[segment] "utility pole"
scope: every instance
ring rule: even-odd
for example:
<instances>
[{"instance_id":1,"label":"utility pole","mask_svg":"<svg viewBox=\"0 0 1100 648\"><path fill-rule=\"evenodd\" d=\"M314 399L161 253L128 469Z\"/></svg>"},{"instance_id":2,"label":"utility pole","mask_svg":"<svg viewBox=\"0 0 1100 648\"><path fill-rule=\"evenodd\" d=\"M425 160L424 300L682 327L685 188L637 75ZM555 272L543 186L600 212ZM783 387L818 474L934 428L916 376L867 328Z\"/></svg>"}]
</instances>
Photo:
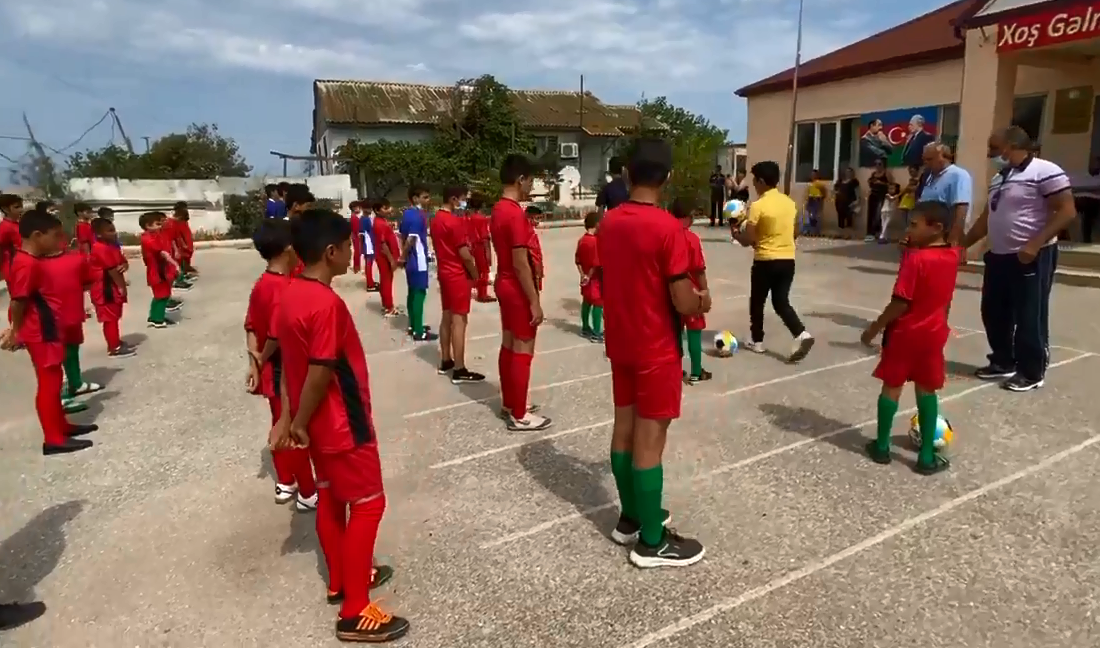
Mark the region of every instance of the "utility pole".
<instances>
[{"instance_id":1,"label":"utility pole","mask_svg":"<svg viewBox=\"0 0 1100 648\"><path fill-rule=\"evenodd\" d=\"M144 141L145 147L145 153L149 153L150 149L150 143L151 137L149 136L142 136L142 138L140 138Z\"/></svg>"},{"instance_id":2,"label":"utility pole","mask_svg":"<svg viewBox=\"0 0 1100 648\"><path fill-rule=\"evenodd\" d=\"M795 146L796 142L798 86L803 35L804 0L799 0L798 11L795 63L793 68L790 126L783 182L784 192L790 196L794 163Z\"/></svg>"}]
</instances>

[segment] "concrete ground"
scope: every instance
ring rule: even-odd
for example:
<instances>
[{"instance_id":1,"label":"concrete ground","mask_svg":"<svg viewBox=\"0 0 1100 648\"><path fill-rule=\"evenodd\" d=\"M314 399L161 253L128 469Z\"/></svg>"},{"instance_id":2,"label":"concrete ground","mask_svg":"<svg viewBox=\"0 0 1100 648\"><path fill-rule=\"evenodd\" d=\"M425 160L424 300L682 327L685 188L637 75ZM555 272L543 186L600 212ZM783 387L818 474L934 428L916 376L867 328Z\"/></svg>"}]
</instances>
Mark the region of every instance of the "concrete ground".
<instances>
[{"instance_id":1,"label":"concrete ground","mask_svg":"<svg viewBox=\"0 0 1100 648\"><path fill-rule=\"evenodd\" d=\"M856 648L924 647L1077 648L1100 645L1100 505L1096 386L1100 292L1057 286L1052 309L1053 363L1045 389L1015 396L969 377L986 352L978 309L977 276L962 275L952 315L958 333L948 349L952 375L941 402L958 435L951 472L925 479L908 470L915 454L902 444L891 467L874 466L860 452L872 432L877 384L869 375L875 360L858 345L859 332L889 297L894 249L814 240L801 243L795 305L819 341L806 362L792 367L773 355L707 359L715 381L685 389L684 417L672 429L666 459L666 500L678 528L707 544L707 559L690 569L642 572L628 565L625 552L605 538L617 512L607 456L611 412L609 367L598 347L578 338L578 301L572 257L578 229L543 232L550 273L531 394L556 425L537 437L509 433L495 417L497 318L494 305L476 305L471 320L470 365L490 375L489 384L457 388L435 374L436 348L411 346L379 313L377 300L350 277L340 281L368 350L389 502L378 553L398 571L381 593L384 606L411 618L413 630L403 644L419 648L561 646ZM51 648L331 646L334 609L325 605L312 517L273 504L265 402L245 394L242 320L249 289L262 264L250 251L212 250L195 259L203 278L186 298L182 326L161 332L144 329L145 288L136 285L123 329L141 353L131 360L110 361L93 323L83 355L87 378L107 385L77 420L98 422L94 450L44 460L32 408L33 378L26 355L0 356L0 600L45 601L46 616L0 637L4 646ZM710 325L746 335L749 252L726 244L717 230L702 229L716 302ZM791 339L769 312L767 343L785 354ZM908 394L895 429L902 441L912 402ZM428 305L435 320L439 302L433 292Z\"/></svg>"}]
</instances>

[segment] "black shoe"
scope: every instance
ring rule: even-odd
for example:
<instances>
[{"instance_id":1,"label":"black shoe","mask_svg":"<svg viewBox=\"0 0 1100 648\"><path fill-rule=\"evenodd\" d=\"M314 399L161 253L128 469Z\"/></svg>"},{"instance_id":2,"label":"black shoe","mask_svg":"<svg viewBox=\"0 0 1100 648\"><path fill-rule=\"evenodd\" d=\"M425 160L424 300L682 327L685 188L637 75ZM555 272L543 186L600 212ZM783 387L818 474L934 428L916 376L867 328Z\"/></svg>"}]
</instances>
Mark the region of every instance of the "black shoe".
<instances>
[{"instance_id":1,"label":"black shoe","mask_svg":"<svg viewBox=\"0 0 1100 648\"><path fill-rule=\"evenodd\" d=\"M114 358L124 358L131 357L136 355L136 350L124 344L108 352L108 356Z\"/></svg>"},{"instance_id":2,"label":"black shoe","mask_svg":"<svg viewBox=\"0 0 1100 648\"><path fill-rule=\"evenodd\" d=\"M376 285L372 285L374 286L369 286L366 288L366 292L371 293L376 293L380 292L380 288Z\"/></svg>"},{"instance_id":3,"label":"black shoe","mask_svg":"<svg viewBox=\"0 0 1100 648\"><path fill-rule=\"evenodd\" d=\"M704 369L700 373L699 375L693 375L688 378L690 383L694 383L711 380L713 376L710 372Z\"/></svg>"},{"instance_id":4,"label":"black shoe","mask_svg":"<svg viewBox=\"0 0 1100 648\"><path fill-rule=\"evenodd\" d=\"M326 596L326 600L329 605L334 605L342 603L345 597L344 591L333 592L329 591Z\"/></svg>"},{"instance_id":5,"label":"black shoe","mask_svg":"<svg viewBox=\"0 0 1100 648\"><path fill-rule=\"evenodd\" d=\"M412 338L414 342L430 342L438 340L439 336L426 329L420 334L413 334Z\"/></svg>"},{"instance_id":6,"label":"black shoe","mask_svg":"<svg viewBox=\"0 0 1100 648\"><path fill-rule=\"evenodd\" d=\"M620 515L619 521L611 533L611 538L615 543L625 546L637 542L640 534L641 525L638 521ZM662 509L664 517L662 524L666 526L671 522L671 515L669 511Z\"/></svg>"},{"instance_id":7,"label":"black shoe","mask_svg":"<svg viewBox=\"0 0 1100 648\"><path fill-rule=\"evenodd\" d=\"M451 377L451 382L456 385L463 384L480 383L485 381L486 377L485 375L471 371L465 368L455 368Z\"/></svg>"},{"instance_id":8,"label":"black shoe","mask_svg":"<svg viewBox=\"0 0 1100 648\"><path fill-rule=\"evenodd\" d=\"M10 630L35 620L42 616L46 611L46 607L44 603L40 602L33 602L25 604L16 603L0 604L0 630Z\"/></svg>"},{"instance_id":9,"label":"black shoe","mask_svg":"<svg viewBox=\"0 0 1100 648\"><path fill-rule=\"evenodd\" d=\"M679 536L674 530L666 528L662 540L657 546L651 547L640 541L634 545L629 558L631 563L640 568L673 567L684 567L692 565L700 561L705 556L705 549L699 541Z\"/></svg>"},{"instance_id":10,"label":"black shoe","mask_svg":"<svg viewBox=\"0 0 1100 648\"><path fill-rule=\"evenodd\" d=\"M1017 374L1015 370L991 364L975 370L974 376L981 380L999 380L1011 378Z\"/></svg>"},{"instance_id":11,"label":"black shoe","mask_svg":"<svg viewBox=\"0 0 1100 648\"><path fill-rule=\"evenodd\" d=\"M1016 374L1003 382L1001 387L1006 390L1016 392L1024 392L1033 390L1044 386L1045 382L1043 379L1036 380L1025 377L1020 374Z\"/></svg>"},{"instance_id":12,"label":"black shoe","mask_svg":"<svg viewBox=\"0 0 1100 648\"><path fill-rule=\"evenodd\" d=\"M882 465L889 465L892 461L892 454L889 448L884 452L879 446L877 440L873 441L870 441L865 447L866 452L873 462Z\"/></svg>"},{"instance_id":13,"label":"black shoe","mask_svg":"<svg viewBox=\"0 0 1100 648\"><path fill-rule=\"evenodd\" d=\"M413 329L411 326L406 328L406 334L412 336L414 333ZM431 327L429 326L424 326L423 329L424 332L429 332L431 331Z\"/></svg>"},{"instance_id":14,"label":"black shoe","mask_svg":"<svg viewBox=\"0 0 1100 648\"><path fill-rule=\"evenodd\" d=\"M593 333L589 338L590 341L594 343L604 343L605 339L603 333Z\"/></svg>"},{"instance_id":15,"label":"black shoe","mask_svg":"<svg viewBox=\"0 0 1100 648\"><path fill-rule=\"evenodd\" d=\"M67 438L63 443L55 445L51 444L43 444L43 455L47 456L74 453L93 446L93 442L89 440L72 438Z\"/></svg>"},{"instance_id":16,"label":"black shoe","mask_svg":"<svg viewBox=\"0 0 1100 648\"><path fill-rule=\"evenodd\" d=\"M347 619L339 618L336 624L336 636L340 641L359 643L382 643L392 641L403 637L409 631L409 623L406 619L388 614L382 611L374 604L370 604L359 616Z\"/></svg>"},{"instance_id":17,"label":"black shoe","mask_svg":"<svg viewBox=\"0 0 1100 648\"><path fill-rule=\"evenodd\" d=\"M149 327L157 329L164 329L176 326L177 322L170 320L166 319L160 322L149 321L148 324Z\"/></svg>"},{"instance_id":18,"label":"black shoe","mask_svg":"<svg viewBox=\"0 0 1100 648\"><path fill-rule=\"evenodd\" d=\"M913 467L913 470L919 474L926 476L931 476L947 470L950 466L950 461L937 453L934 457L932 464L928 465L922 464L918 461Z\"/></svg>"},{"instance_id":19,"label":"black shoe","mask_svg":"<svg viewBox=\"0 0 1100 648\"><path fill-rule=\"evenodd\" d=\"M67 436L71 438L82 436L98 431L98 425L94 424L88 424L84 425L78 424L72 424Z\"/></svg>"},{"instance_id":20,"label":"black shoe","mask_svg":"<svg viewBox=\"0 0 1100 648\"><path fill-rule=\"evenodd\" d=\"M455 364L453 360L448 360L440 363L437 369L437 375L445 375L454 370Z\"/></svg>"}]
</instances>

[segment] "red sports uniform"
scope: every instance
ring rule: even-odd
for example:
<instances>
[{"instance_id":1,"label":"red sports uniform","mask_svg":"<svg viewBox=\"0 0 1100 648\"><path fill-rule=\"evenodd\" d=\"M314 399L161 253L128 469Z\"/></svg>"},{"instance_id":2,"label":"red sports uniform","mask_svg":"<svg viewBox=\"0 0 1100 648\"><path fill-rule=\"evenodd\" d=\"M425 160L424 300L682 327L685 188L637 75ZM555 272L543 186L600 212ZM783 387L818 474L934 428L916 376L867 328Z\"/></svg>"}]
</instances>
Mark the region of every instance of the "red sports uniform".
<instances>
[{"instance_id":1,"label":"red sports uniform","mask_svg":"<svg viewBox=\"0 0 1100 648\"><path fill-rule=\"evenodd\" d=\"M77 244L77 249L82 253L86 255L90 254L92 246L95 241L95 237L90 222L77 220L75 227L75 236Z\"/></svg>"},{"instance_id":2,"label":"red sports uniform","mask_svg":"<svg viewBox=\"0 0 1100 648\"><path fill-rule=\"evenodd\" d=\"M689 275L693 285L697 290L701 288L698 278L706 269L705 259L702 248L701 241L697 234L686 228L685 234L689 255ZM681 317L686 330L696 330L703 331L706 327L706 320L705 315Z\"/></svg>"},{"instance_id":3,"label":"red sports uniform","mask_svg":"<svg viewBox=\"0 0 1100 648\"><path fill-rule=\"evenodd\" d=\"M360 225L361 219L358 213L353 212L350 217L350 224L352 233L353 263L353 269L357 274L361 269L362 242L360 232Z\"/></svg>"},{"instance_id":4,"label":"red sports uniform","mask_svg":"<svg viewBox=\"0 0 1100 648\"><path fill-rule=\"evenodd\" d=\"M960 255L960 249L946 246L912 248L902 258L892 296L908 303L908 308L904 314L889 325L884 333L881 357L873 375L889 387L900 387L911 381L923 390L934 391L941 389L945 381L945 365L944 350L950 334L947 316L956 285Z\"/></svg>"},{"instance_id":5,"label":"red sports uniform","mask_svg":"<svg viewBox=\"0 0 1100 648\"><path fill-rule=\"evenodd\" d=\"M305 267L304 263L299 259L295 266L291 269L290 276L292 278L299 277L304 271Z\"/></svg>"},{"instance_id":6,"label":"red sports uniform","mask_svg":"<svg viewBox=\"0 0 1100 648\"><path fill-rule=\"evenodd\" d=\"M531 306L520 284L513 262L512 253L515 248L524 248L531 259L531 245L537 238L523 208L514 200L503 198L493 206L491 218L491 238L497 262L497 270L494 285L499 305L503 330L510 332L521 341L535 339L537 328L531 324Z\"/></svg>"},{"instance_id":7,"label":"red sports uniform","mask_svg":"<svg viewBox=\"0 0 1100 648\"><path fill-rule=\"evenodd\" d=\"M471 305L471 280L459 252L464 247L468 248L468 227L461 218L448 211L438 210L433 218L430 235L436 259L438 283L442 310L461 315L469 314Z\"/></svg>"},{"instance_id":8,"label":"red sports uniform","mask_svg":"<svg viewBox=\"0 0 1100 648\"><path fill-rule=\"evenodd\" d=\"M245 330L256 336L257 348L262 351L268 340L276 340L273 319L283 292L290 284L290 277L266 270L255 283L250 295L244 323ZM316 489L312 466L306 449L293 448L274 451L272 457L278 483L287 487L297 484L299 496L307 499L313 497ZM281 351L277 349L261 368L258 394L268 399L272 427L278 422L281 414L280 382L282 371Z\"/></svg>"},{"instance_id":9,"label":"red sports uniform","mask_svg":"<svg viewBox=\"0 0 1100 648\"><path fill-rule=\"evenodd\" d=\"M16 255L22 246L22 240L19 231L18 221L13 220L3 217L0 221L0 280L5 280Z\"/></svg>"},{"instance_id":10,"label":"red sports uniform","mask_svg":"<svg viewBox=\"0 0 1100 648\"><path fill-rule=\"evenodd\" d=\"M683 226L668 212L654 205L628 202L606 213L597 232L598 252L603 275L602 289L605 301L615 305L605 311L606 354L612 365L614 407L634 406L638 415L646 419L661 420L678 418L681 410L682 370L681 321L670 299L669 284L689 276L690 254Z\"/></svg>"},{"instance_id":11,"label":"red sports uniform","mask_svg":"<svg viewBox=\"0 0 1100 648\"><path fill-rule=\"evenodd\" d=\"M490 236L490 221L488 216L480 213L471 213L467 217L471 250L474 257L478 272L478 277L476 281L477 297L478 301L489 301L488 289L491 265Z\"/></svg>"},{"instance_id":12,"label":"red sports uniform","mask_svg":"<svg viewBox=\"0 0 1100 648\"><path fill-rule=\"evenodd\" d=\"M328 367L335 372L324 397L309 421L310 451L316 465L319 487L317 530L329 567L329 592L343 591L345 596L340 614L341 618L355 618L369 603L374 544L385 501L377 442L373 421L367 362L355 325L346 304L329 286L311 279L294 279L284 291L275 318L291 415L297 411L308 371L313 364Z\"/></svg>"},{"instance_id":13,"label":"red sports uniform","mask_svg":"<svg viewBox=\"0 0 1100 648\"><path fill-rule=\"evenodd\" d=\"M391 266L382 252L383 248L387 248L395 261L400 258L400 247L397 236L390 222L381 216L376 216L373 221L372 228L372 239L375 251L375 256L379 269L379 291L384 310L389 311L394 310L393 287L395 269Z\"/></svg>"},{"instance_id":14,"label":"red sports uniform","mask_svg":"<svg viewBox=\"0 0 1100 648\"><path fill-rule=\"evenodd\" d=\"M84 299L83 293L92 285L91 267L86 256L80 252L70 251L53 256L40 258L40 262L45 281L49 283L60 298L60 304L57 313L62 342L67 345L79 345L84 343L83 324L85 320Z\"/></svg>"},{"instance_id":15,"label":"red sports uniform","mask_svg":"<svg viewBox=\"0 0 1100 648\"><path fill-rule=\"evenodd\" d=\"M146 231L141 235L140 242L143 261L146 267L146 278L154 299L162 299L171 297L172 283L176 277L176 270L163 255L163 253L171 254L169 239L160 232Z\"/></svg>"},{"instance_id":16,"label":"red sports uniform","mask_svg":"<svg viewBox=\"0 0 1100 648\"><path fill-rule=\"evenodd\" d=\"M10 264L7 282L10 298L25 303L23 323L19 333L21 342L25 344L35 369L37 383L35 406L47 446L64 444L69 426L65 418L61 398L63 375L64 348L59 314L62 308L62 297L55 289L54 282L42 267L42 260L20 249Z\"/></svg>"},{"instance_id":17,"label":"red sports uniform","mask_svg":"<svg viewBox=\"0 0 1100 648\"><path fill-rule=\"evenodd\" d=\"M545 276L545 267L541 244L535 225L531 223L531 238L528 249L528 256L531 267L534 274L536 288L541 292L543 288L543 280Z\"/></svg>"},{"instance_id":18,"label":"red sports uniform","mask_svg":"<svg viewBox=\"0 0 1100 648\"><path fill-rule=\"evenodd\" d=\"M194 253L194 244L193 233L190 226L189 221L178 221L177 230L178 228L178 236L177 240L180 250L181 259L184 263L183 267L186 269L192 268L191 263Z\"/></svg>"},{"instance_id":19,"label":"red sports uniform","mask_svg":"<svg viewBox=\"0 0 1100 648\"><path fill-rule=\"evenodd\" d=\"M603 301L601 283L602 283L598 250L597 239L594 233L586 232L578 241L575 256L575 264L580 267L582 272L591 278L586 282L581 284L581 294L583 302L592 306L603 307Z\"/></svg>"},{"instance_id":20,"label":"red sports uniform","mask_svg":"<svg viewBox=\"0 0 1100 648\"><path fill-rule=\"evenodd\" d=\"M108 273L112 270L122 270L125 260L119 248L96 240L92 245L89 260L92 281L90 289L91 300L96 312L97 321L102 324L104 336L109 352L121 347L119 324L127 298L126 288L117 285Z\"/></svg>"}]
</instances>

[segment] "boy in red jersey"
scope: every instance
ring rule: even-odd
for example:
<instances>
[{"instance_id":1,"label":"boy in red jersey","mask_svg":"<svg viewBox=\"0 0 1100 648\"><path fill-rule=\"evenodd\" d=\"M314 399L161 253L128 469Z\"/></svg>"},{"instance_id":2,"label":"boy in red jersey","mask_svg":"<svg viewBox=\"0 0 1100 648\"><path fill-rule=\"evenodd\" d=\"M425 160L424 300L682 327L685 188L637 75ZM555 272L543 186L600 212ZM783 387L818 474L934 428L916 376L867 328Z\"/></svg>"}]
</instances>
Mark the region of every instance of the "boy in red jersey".
<instances>
[{"instance_id":1,"label":"boy in red jersey","mask_svg":"<svg viewBox=\"0 0 1100 648\"><path fill-rule=\"evenodd\" d=\"M538 225L543 213L541 208L534 206L528 206L525 211L526 216L531 226L531 230L532 236L529 251L530 263L536 279L536 288L541 292L543 288L543 282L545 275L545 267L541 244L537 231Z\"/></svg>"},{"instance_id":2,"label":"boy in red jersey","mask_svg":"<svg viewBox=\"0 0 1100 648\"><path fill-rule=\"evenodd\" d=\"M91 249L95 239L91 224L94 214L92 209L87 203L77 203L73 206L76 218L75 230L75 234L77 249L80 253L86 256L91 253Z\"/></svg>"},{"instance_id":3,"label":"boy in red jersey","mask_svg":"<svg viewBox=\"0 0 1100 648\"><path fill-rule=\"evenodd\" d=\"M288 185L284 193L283 199L286 211L287 218L292 219L298 217L310 208L315 200L307 184L297 183L296 184ZM304 270L304 264L300 258L297 263L291 270L290 275L292 278L301 274Z\"/></svg>"},{"instance_id":4,"label":"boy in red jersey","mask_svg":"<svg viewBox=\"0 0 1100 648\"><path fill-rule=\"evenodd\" d=\"M630 182L630 200L605 213L597 233L597 247L602 270L604 300L613 306L606 311L606 354L611 363L614 410L614 423L610 455L612 471L622 506L619 522L612 533L612 540L625 545L636 541L629 560L639 568L691 566L703 558L705 548L696 540L682 537L665 528L670 516L662 507L663 475L662 460L669 423L680 416L682 389L682 317L703 315L710 310L710 295L694 287L690 275L690 252L682 223L659 206L662 190L672 173L672 147L662 139L646 138L635 140L625 165Z\"/></svg>"},{"instance_id":5,"label":"boy in red jersey","mask_svg":"<svg viewBox=\"0 0 1100 648\"><path fill-rule=\"evenodd\" d=\"M0 221L0 280L6 280L8 272L16 254L22 247L22 242L19 231L19 221L23 213L23 199L19 196L12 194L0 194L0 213L2 217Z\"/></svg>"},{"instance_id":6,"label":"boy in red jersey","mask_svg":"<svg viewBox=\"0 0 1100 648\"><path fill-rule=\"evenodd\" d=\"M143 261L146 267L146 280L152 292L152 299L147 320L149 327L161 329L174 326L177 322L165 318L172 292L172 283L179 272L179 267L171 253L168 242L161 232L166 216L161 212L148 212L139 217L139 224L143 231L141 238L141 250Z\"/></svg>"},{"instance_id":7,"label":"boy in red jersey","mask_svg":"<svg viewBox=\"0 0 1100 648\"><path fill-rule=\"evenodd\" d=\"M174 241L179 254L179 262L181 269L181 275L186 281L198 275L198 271L191 263L194 252L194 239L190 224L189 209L186 202L180 201L175 206L173 217ZM191 281L186 282L191 285Z\"/></svg>"},{"instance_id":8,"label":"boy in red jersey","mask_svg":"<svg viewBox=\"0 0 1100 648\"><path fill-rule=\"evenodd\" d=\"M80 346L84 343L83 324L86 318L84 307L84 294L93 282L88 257L77 251L62 249L55 253L42 256L40 263L45 282L50 284L59 297L57 317L64 349L63 371L65 376L65 388L63 392L63 401L72 401L75 397L102 390L101 385L84 381L80 361ZM66 402L67 412L80 411L85 407L73 407Z\"/></svg>"},{"instance_id":9,"label":"boy in red jersey","mask_svg":"<svg viewBox=\"0 0 1100 648\"><path fill-rule=\"evenodd\" d=\"M455 185L444 188L442 198L443 202L432 220L430 235L436 258L437 276L441 300L442 314L439 336L441 361L438 372L441 376L450 373L451 383L456 384L476 383L485 381L485 376L466 368L465 352L468 318L471 305L471 284L477 277L476 263L469 249L468 226L456 213L466 208L467 187Z\"/></svg>"},{"instance_id":10,"label":"boy in red jersey","mask_svg":"<svg viewBox=\"0 0 1100 648\"><path fill-rule=\"evenodd\" d=\"M264 219L253 239L256 250L267 263L267 268L254 285L249 300L245 320L246 340L250 363L247 386L250 393L262 395L268 400L272 416L271 425L275 426L281 416L281 401L279 386L282 369L281 356L272 326L272 320L282 293L289 284L289 271L298 262L292 248L289 222L282 219ZM318 504L313 470L307 450L301 447L272 450L272 459L276 474L275 500L277 504L285 504L296 498L296 510L303 512L314 511Z\"/></svg>"},{"instance_id":11,"label":"boy in red jersey","mask_svg":"<svg viewBox=\"0 0 1100 648\"><path fill-rule=\"evenodd\" d=\"M134 356L136 351L122 341L119 327L127 297L127 288L123 274L124 258L122 252L114 244L117 239L117 232L112 222L103 218L96 218L91 222L94 238L89 259L91 268L92 281L90 293L97 320L101 324L108 351L109 357L120 358Z\"/></svg>"},{"instance_id":12,"label":"boy in red jersey","mask_svg":"<svg viewBox=\"0 0 1100 648\"><path fill-rule=\"evenodd\" d=\"M43 454L47 456L75 452L92 446L92 441L74 438L96 431L96 425L73 425L66 420L61 398L63 383L62 365L65 355L61 318L62 296L55 284L56 274L43 269L43 257L58 253L66 246L67 240L59 220L54 216L45 212L32 211L22 215L20 222L22 245L11 264L8 279L11 327L0 334L0 348L14 351L18 339L25 345L34 367L37 381L35 408L44 433Z\"/></svg>"},{"instance_id":13,"label":"boy in red jersey","mask_svg":"<svg viewBox=\"0 0 1100 648\"><path fill-rule=\"evenodd\" d=\"M182 245L183 237L182 232L183 222L180 215L188 213L188 208L186 202L180 201L174 204L173 214L164 218L161 228L161 234L164 238L167 247L173 259L179 268L172 285L173 290L187 291L192 288L192 283L187 279L183 264L183 249Z\"/></svg>"},{"instance_id":14,"label":"boy in red jersey","mask_svg":"<svg viewBox=\"0 0 1100 648\"><path fill-rule=\"evenodd\" d=\"M689 275L693 285L697 291L710 293L706 276L706 264L700 238L690 229L699 212L682 199L677 198L670 206L670 211L684 226L689 255ZM705 315L683 316L690 367L690 372L685 376L690 384L711 380L713 375L702 367L702 334L706 327Z\"/></svg>"},{"instance_id":15,"label":"boy in red jersey","mask_svg":"<svg viewBox=\"0 0 1100 648\"><path fill-rule=\"evenodd\" d=\"M354 273L358 274L361 269L362 241L359 235L360 231L361 217L362 210L360 201L352 201L349 206L351 213L349 220L352 232L352 243L353 257L352 268Z\"/></svg>"},{"instance_id":16,"label":"boy in red jersey","mask_svg":"<svg viewBox=\"0 0 1100 648\"><path fill-rule=\"evenodd\" d=\"M384 317L389 318L397 317L398 313L395 307L393 293L394 276L400 254L400 243L390 221L393 211L389 201L385 198L372 204L373 217L371 234L379 270L379 289L383 310Z\"/></svg>"},{"instance_id":17,"label":"boy in red jersey","mask_svg":"<svg viewBox=\"0 0 1100 648\"><path fill-rule=\"evenodd\" d=\"M336 534L340 553L326 554L330 575L329 600L343 600L336 626L336 637L342 641L379 643L405 636L410 624L404 619L387 614L369 599L371 583L380 581L381 569L372 573L372 560L379 525L386 503L372 411L367 362L358 333L346 304L330 286L334 277L347 273L351 255L350 224L338 214L318 208L290 221L294 251L307 267L284 291L274 320L282 362L282 418L272 431L272 447L308 446L317 468L319 499L317 514L318 534Z\"/></svg>"},{"instance_id":18,"label":"boy in red jersey","mask_svg":"<svg viewBox=\"0 0 1100 648\"><path fill-rule=\"evenodd\" d=\"M898 401L907 382L914 383L921 436L921 446L914 470L921 474L931 475L949 468L949 461L937 452L934 443L939 414L937 393L945 383L945 366L944 349L950 335L948 316L956 284L960 251L946 242L954 221L954 208L941 202L924 201L916 204L910 212L907 233L909 249L902 259L890 302L883 312L862 334L861 341L868 346L881 332L883 336L880 362L872 375L883 382L877 409L877 438L867 445L867 452L875 463L888 464L891 460L890 441L893 422L899 407Z\"/></svg>"},{"instance_id":19,"label":"boy in red jersey","mask_svg":"<svg viewBox=\"0 0 1100 648\"><path fill-rule=\"evenodd\" d=\"M478 302L491 303L497 300L488 293L492 253L490 237L490 219L484 212L486 199L482 194L474 192L470 197L467 206L467 213L471 251L477 265L476 298Z\"/></svg>"},{"instance_id":20,"label":"boy in red jersey","mask_svg":"<svg viewBox=\"0 0 1100 648\"><path fill-rule=\"evenodd\" d=\"M596 236L600 215L597 211L585 215L585 232L578 241L575 256L575 263L580 276L580 285L582 301L581 310L582 336L596 342L603 342L603 303L600 270Z\"/></svg>"},{"instance_id":21,"label":"boy in red jersey","mask_svg":"<svg viewBox=\"0 0 1100 648\"><path fill-rule=\"evenodd\" d=\"M502 325L502 341L498 361L501 388L502 414L512 431L537 431L547 429L552 423L551 419L536 414L528 402L528 393L537 329L544 319L538 287L538 276L532 264L531 248L537 241L534 229L519 201L529 196L536 167L530 159L520 153L505 157L499 176L503 187L501 200L494 205L491 217L491 238L497 260L497 271L494 287L499 306Z\"/></svg>"}]
</instances>

